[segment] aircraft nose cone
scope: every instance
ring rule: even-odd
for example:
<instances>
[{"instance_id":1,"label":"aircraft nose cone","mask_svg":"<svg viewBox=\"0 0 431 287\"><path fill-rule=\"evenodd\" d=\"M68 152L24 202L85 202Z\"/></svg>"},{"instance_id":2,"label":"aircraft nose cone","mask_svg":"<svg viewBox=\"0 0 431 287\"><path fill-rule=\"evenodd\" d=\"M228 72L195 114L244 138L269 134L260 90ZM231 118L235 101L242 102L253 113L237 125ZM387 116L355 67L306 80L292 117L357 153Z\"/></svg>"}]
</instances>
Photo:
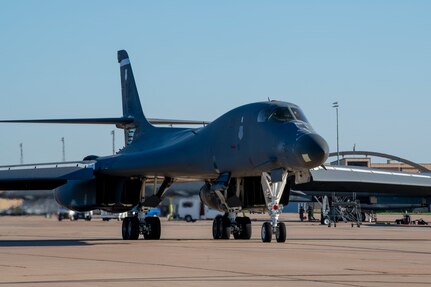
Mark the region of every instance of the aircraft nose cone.
<instances>
[{"instance_id":1,"label":"aircraft nose cone","mask_svg":"<svg viewBox=\"0 0 431 287\"><path fill-rule=\"evenodd\" d=\"M320 135L311 133L303 135L299 138L296 144L296 152L299 158L299 161L303 164L305 168L313 168L321 165L325 162L328 157L329 152L329 148L327 143Z\"/></svg>"}]
</instances>

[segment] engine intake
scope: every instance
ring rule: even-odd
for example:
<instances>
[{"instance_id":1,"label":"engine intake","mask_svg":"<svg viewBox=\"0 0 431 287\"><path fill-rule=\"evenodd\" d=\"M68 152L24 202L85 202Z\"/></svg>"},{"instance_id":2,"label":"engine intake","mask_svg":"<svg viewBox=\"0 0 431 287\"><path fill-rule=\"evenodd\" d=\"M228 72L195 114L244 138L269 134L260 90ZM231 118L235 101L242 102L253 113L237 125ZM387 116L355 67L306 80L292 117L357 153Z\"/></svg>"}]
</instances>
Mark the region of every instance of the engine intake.
<instances>
[{"instance_id":1,"label":"engine intake","mask_svg":"<svg viewBox=\"0 0 431 287\"><path fill-rule=\"evenodd\" d=\"M211 190L211 186L208 182L200 189L200 198L203 203L209 207L220 211L224 211L222 204L219 198L215 192Z\"/></svg>"}]
</instances>

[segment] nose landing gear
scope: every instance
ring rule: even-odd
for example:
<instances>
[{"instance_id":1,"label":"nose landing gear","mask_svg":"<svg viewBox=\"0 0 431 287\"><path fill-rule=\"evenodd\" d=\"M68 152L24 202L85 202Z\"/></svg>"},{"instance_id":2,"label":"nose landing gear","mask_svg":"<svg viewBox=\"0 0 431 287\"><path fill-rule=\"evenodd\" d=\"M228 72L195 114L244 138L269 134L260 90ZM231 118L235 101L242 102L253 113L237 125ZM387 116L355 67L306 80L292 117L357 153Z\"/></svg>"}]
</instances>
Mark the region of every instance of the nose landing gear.
<instances>
[{"instance_id":1,"label":"nose landing gear","mask_svg":"<svg viewBox=\"0 0 431 287\"><path fill-rule=\"evenodd\" d=\"M287 180L288 172L283 169L279 169L273 170L270 174L265 172L262 173L261 180L262 187L269 215L271 216L271 222L267 222L263 223L261 231L261 236L262 242L268 243L272 241L273 234L275 234L277 242L282 243L286 241L287 232L286 231L286 225L282 222L278 222L278 218L282 211L282 206L280 206L280 200L286 185Z\"/></svg>"}]
</instances>

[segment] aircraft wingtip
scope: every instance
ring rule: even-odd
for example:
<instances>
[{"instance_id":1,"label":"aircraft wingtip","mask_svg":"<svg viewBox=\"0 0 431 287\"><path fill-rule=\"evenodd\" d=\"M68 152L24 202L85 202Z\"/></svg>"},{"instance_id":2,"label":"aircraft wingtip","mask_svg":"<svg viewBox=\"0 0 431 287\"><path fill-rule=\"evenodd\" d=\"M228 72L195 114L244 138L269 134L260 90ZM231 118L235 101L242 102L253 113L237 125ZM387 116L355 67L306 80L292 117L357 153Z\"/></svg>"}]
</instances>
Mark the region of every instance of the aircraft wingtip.
<instances>
[{"instance_id":1,"label":"aircraft wingtip","mask_svg":"<svg viewBox=\"0 0 431 287\"><path fill-rule=\"evenodd\" d=\"M127 59L129 58L128 53L124 50L119 50L117 53L118 60L119 64L122 60Z\"/></svg>"}]
</instances>

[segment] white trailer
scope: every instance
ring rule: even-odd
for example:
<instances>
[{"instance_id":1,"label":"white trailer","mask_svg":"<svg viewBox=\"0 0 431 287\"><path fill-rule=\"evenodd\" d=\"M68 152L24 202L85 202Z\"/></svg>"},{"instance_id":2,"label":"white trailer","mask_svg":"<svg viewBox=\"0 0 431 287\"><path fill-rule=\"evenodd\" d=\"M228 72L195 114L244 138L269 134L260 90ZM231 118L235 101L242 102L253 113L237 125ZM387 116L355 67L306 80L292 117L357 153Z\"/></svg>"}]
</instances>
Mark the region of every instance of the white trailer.
<instances>
[{"instance_id":1,"label":"white trailer","mask_svg":"<svg viewBox=\"0 0 431 287\"><path fill-rule=\"evenodd\" d=\"M192 196L194 197L180 198L176 207L176 214L178 218L183 219L188 222L193 222L199 219L205 220L208 219L214 219L218 215L223 215L224 213L214 209L209 208L203 204L198 196Z\"/></svg>"}]
</instances>

